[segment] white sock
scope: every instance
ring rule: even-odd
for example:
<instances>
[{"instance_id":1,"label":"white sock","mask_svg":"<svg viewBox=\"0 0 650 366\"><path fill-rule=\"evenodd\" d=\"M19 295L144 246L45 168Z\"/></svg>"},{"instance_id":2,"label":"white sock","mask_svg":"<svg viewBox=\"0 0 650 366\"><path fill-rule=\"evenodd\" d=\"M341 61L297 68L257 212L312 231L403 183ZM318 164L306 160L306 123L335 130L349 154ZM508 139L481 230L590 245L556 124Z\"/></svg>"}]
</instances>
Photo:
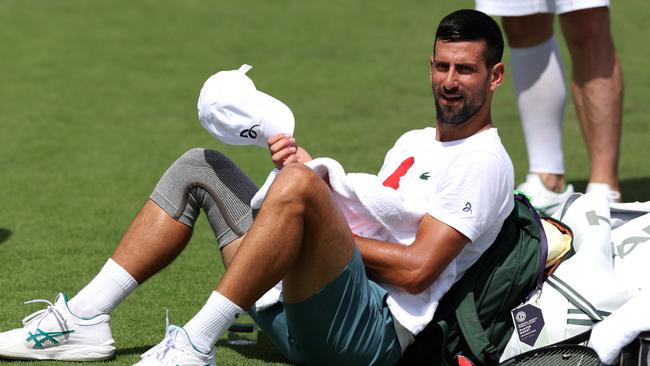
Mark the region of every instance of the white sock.
<instances>
[{"instance_id":1,"label":"white sock","mask_svg":"<svg viewBox=\"0 0 650 366\"><path fill-rule=\"evenodd\" d=\"M114 261L110 257L95 278L90 282L70 300L68 302L68 306L72 313L81 318L91 318L103 313L108 314L127 296L138 286L137 282L127 271Z\"/></svg>"},{"instance_id":2,"label":"white sock","mask_svg":"<svg viewBox=\"0 0 650 366\"><path fill-rule=\"evenodd\" d=\"M558 44L554 36L541 44L527 48L511 48L512 75L517 97L517 102L527 147L529 160L529 172L540 173L564 174L562 139L563 120L567 93L563 76L563 71Z\"/></svg>"},{"instance_id":3,"label":"white sock","mask_svg":"<svg viewBox=\"0 0 650 366\"><path fill-rule=\"evenodd\" d=\"M205 353L209 352L219 338L227 331L230 326L239 315L244 312L241 308L216 291L213 291L203 308L190 320L183 326L194 346L199 350Z\"/></svg>"}]
</instances>

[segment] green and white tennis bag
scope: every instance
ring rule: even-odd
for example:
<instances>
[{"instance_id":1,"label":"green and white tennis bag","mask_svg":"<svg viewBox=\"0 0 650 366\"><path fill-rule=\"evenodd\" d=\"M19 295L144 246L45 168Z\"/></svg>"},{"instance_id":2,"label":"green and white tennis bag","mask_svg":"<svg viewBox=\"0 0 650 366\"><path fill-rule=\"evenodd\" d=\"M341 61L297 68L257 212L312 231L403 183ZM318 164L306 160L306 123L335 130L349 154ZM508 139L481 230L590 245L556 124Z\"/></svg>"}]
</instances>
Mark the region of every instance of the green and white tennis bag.
<instances>
[{"instance_id":1,"label":"green and white tennis bag","mask_svg":"<svg viewBox=\"0 0 650 366\"><path fill-rule=\"evenodd\" d=\"M624 241L639 234L635 229L622 235L612 232L609 202L603 195L589 193L575 197L555 217L572 229L575 254L561 263L554 272L546 279L541 292L529 299L528 303L540 309L543 319L543 330L534 343L525 343L515 331L511 337L501 357L504 360L526 351L562 341L586 332L634 296L639 289L630 282L626 280L615 270L614 263L615 254L612 245L612 239L619 242ZM643 230L645 225L638 223L631 228ZM630 221L615 230L619 230L635 222Z\"/></svg>"}]
</instances>

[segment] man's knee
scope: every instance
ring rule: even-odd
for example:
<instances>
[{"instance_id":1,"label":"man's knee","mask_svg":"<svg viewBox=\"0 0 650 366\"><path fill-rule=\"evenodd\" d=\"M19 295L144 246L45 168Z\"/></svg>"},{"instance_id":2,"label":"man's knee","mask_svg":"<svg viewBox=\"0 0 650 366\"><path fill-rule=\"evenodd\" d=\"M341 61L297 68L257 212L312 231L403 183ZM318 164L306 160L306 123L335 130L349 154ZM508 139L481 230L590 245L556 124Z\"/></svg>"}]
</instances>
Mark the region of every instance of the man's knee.
<instances>
[{"instance_id":1,"label":"man's knee","mask_svg":"<svg viewBox=\"0 0 650 366\"><path fill-rule=\"evenodd\" d=\"M176 175L181 175L186 178L191 178L198 181L194 183L214 183L211 177L216 176L226 184L233 180L237 183L244 186L253 193L258 189L233 161L221 152L202 148L194 148L187 151L176 160L169 169L167 175L171 172Z\"/></svg>"},{"instance_id":2,"label":"man's knee","mask_svg":"<svg viewBox=\"0 0 650 366\"><path fill-rule=\"evenodd\" d=\"M216 215L213 221L222 221L216 216L222 216L226 219L225 226L211 222L211 224L223 227L227 226L232 228L240 224L238 220L245 216L250 215L250 208L249 204L257 189L254 183L229 159L224 155L216 151L200 148L196 148L188 151L179 157L167 170L161 177L150 198L168 212L173 218L179 219L191 227L202 207L211 219L211 215Z\"/></svg>"},{"instance_id":3,"label":"man's knee","mask_svg":"<svg viewBox=\"0 0 650 366\"><path fill-rule=\"evenodd\" d=\"M301 198L304 199L309 199L310 196L323 194L329 192L325 183L322 178L309 168L302 164L292 164L283 168L276 178L274 185L277 196L293 200Z\"/></svg>"},{"instance_id":4,"label":"man's knee","mask_svg":"<svg viewBox=\"0 0 650 366\"><path fill-rule=\"evenodd\" d=\"M178 160L188 161L197 160L198 160L204 157L204 152L207 150L203 148L192 148L181 155L181 156Z\"/></svg>"},{"instance_id":5,"label":"man's knee","mask_svg":"<svg viewBox=\"0 0 650 366\"><path fill-rule=\"evenodd\" d=\"M203 148L192 148L180 156L173 165L180 165L192 167L198 167L211 165L211 163L220 162L226 162L229 164L235 165L228 157L221 153L217 151Z\"/></svg>"}]
</instances>

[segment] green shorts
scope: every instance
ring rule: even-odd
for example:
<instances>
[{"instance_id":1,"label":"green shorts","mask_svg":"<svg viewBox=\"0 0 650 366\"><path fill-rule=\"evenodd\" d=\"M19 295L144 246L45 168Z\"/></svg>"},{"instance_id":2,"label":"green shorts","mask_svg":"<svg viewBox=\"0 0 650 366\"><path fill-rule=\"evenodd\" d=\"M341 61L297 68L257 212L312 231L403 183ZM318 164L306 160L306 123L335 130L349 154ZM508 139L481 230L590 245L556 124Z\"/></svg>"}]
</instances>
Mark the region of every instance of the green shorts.
<instances>
[{"instance_id":1,"label":"green shorts","mask_svg":"<svg viewBox=\"0 0 650 366\"><path fill-rule=\"evenodd\" d=\"M286 358L293 363L315 365L395 365L401 356L401 349L394 327L394 321L386 303L387 292L368 278L359 252L356 248L353 257L336 279L308 299L299 303L285 304L281 302L261 311L249 311L265 335L270 337Z\"/></svg>"}]
</instances>

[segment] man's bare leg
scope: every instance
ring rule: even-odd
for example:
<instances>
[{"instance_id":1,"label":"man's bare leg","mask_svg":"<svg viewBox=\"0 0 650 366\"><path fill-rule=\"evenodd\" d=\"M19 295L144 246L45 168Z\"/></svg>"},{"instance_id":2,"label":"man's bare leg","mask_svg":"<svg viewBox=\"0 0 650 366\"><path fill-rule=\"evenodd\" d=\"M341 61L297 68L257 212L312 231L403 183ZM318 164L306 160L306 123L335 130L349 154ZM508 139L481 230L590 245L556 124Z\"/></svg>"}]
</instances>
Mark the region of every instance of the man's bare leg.
<instances>
[{"instance_id":1,"label":"man's bare leg","mask_svg":"<svg viewBox=\"0 0 650 366\"><path fill-rule=\"evenodd\" d=\"M126 270L136 279L138 283L142 283L174 260L186 246L192 234L192 229L180 222L172 218L162 209L152 201L148 200L132 222L120 241L111 258Z\"/></svg>"},{"instance_id":2,"label":"man's bare leg","mask_svg":"<svg viewBox=\"0 0 650 366\"><path fill-rule=\"evenodd\" d=\"M336 277L350 260L354 251L355 244L345 220L332 197L329 188L325 182L309 169L301 165L292 165L284 168L269 191L263 206L255 222L243 240L233 260L216 289L220 293L244 309L250 307L258 298L279 281L283 280L285 301L289 303L299 302L309 297L329 283Z\"/></svg>"},{"instance_id":3,"label":"man's bare leg","mask_svg":"<svg viewBox=\"0 0 650 366\"><path fill-rule=\"evenodd\" d=\"M84 361L106 359L114 353L115 348L110 329L110 312L136 287L171 262L185 247L192 234L192 227L202 208L221 246L226 245L247 231L253 219L249 203L257 188L234 163L218 152L201 149L192 149L179 158L162 176L150 198L145 204L126 231L112 256L92 280L66 304L66 296L57 296L54 306L36 313L37 317L24 327L0 333L0 355L29 359L38 358ZM25 335L35 331L35 327L67 339L64 347L57 347L63 343L53 342L46 354L35 350L42 345L36 337L33 348L25 343ZM208 358L203 364L209 364L209 356L201 355L197 358ZM214 344L208 344L206 348L211 348ZM187 332L186 337L195 335Z\"/></svg>"},{"instance_id":4,"label":"man's bare leg","mask_svg":"<svg viewBox=\"0 0 650 366\"><path fill-rule=\"evenodd\" d=\"M511 17L506 15L502 19L503 26L509 46L513 48L526 48L535 46L549 39L553 34L553 25L554 15L546 13L540 13L531 15Z\"/></svg>"},{"instance_id":5,"label":"man's bare leg","mask_svg":"<svg viewBox=\"0 0 650 366\"><path fill-rule=\"evenodd\" d=\"M191 228L171 218L168 214L152 201L148 200L136 216L122 238L112 256L96 276L68 302L68 306L75 315L86 318L90 318L103 313L109 313L140 284L170 263L185 247L192 233Z\"/></svg>"},{"instance_id":6,"label":"man's bare leg","mask_svg":"<svg viewBox=\"0 0 650 366\"><path fill-rule=\"evenodd\" d=\"M201 149L192 149L185 153L167 169L156 186L153 193L127 229L111 258L93 280L82 289L70 302L71 309L84 317L91 317L101 313L109 313L136 287L173 261L183 250L190 239L194 222L203 208L217 238L222 246L244 233L252 221L248 203L256 190L254 184L228 158L217 152Z\"/></svg>"},{"instance_id":7,"label":"man's bare leg","mask_svg":"<svg viewBox=\"0 0 650 366\"><path fill-rule=\"evenodd\" d=\"M574 101L590 157L590 182L607 183L613 191L620 191L618 176L618 165L622 120L623 78L620 63L616 53L610 31L610 21L608 7L581 10L560 15L560 23L571 55L573 72L572 89Z\"/></svg>"}]
</instances>

